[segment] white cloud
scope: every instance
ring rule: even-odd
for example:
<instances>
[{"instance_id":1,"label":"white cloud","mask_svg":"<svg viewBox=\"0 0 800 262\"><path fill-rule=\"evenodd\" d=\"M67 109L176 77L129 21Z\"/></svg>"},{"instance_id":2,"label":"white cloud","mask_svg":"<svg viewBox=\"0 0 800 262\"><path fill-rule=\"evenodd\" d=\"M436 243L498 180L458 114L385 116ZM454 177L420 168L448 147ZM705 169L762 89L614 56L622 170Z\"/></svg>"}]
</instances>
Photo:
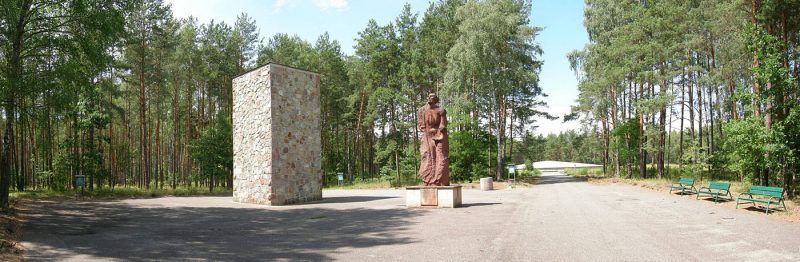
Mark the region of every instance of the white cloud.
<instances>
[{"instance_id":1,"label":"white cloud","mask_svg":"<svg viewBox=\"0 0 800 262\"><path fill-rule=\"evenodd\" d=\"M289 1L287 0L276 0L273 6L273 12L278 12L283 9L283 8L289 4Z\"/></svg>"},{"instance_id":2,"label":"white cloud","mask_svg":"<svg viewBox=\"0 0 800 262\"><path fill-rule=\"evenodd\" d=\"M347 9L348 5L348 4L347 0L315 0L314 2L316 6L324 11L326 11L330 9L332 9L340 11Z\"/></svg>"},{"instance_id":3,"label":"white cloud","mask_svg":"<svg viewBox=\"0 0 800 262\"><path fill-rule=\"evenodd\" d=\"M202 23L215 19L218 21L223 18L227 18L220 15L224 11L230 7L226 0L207 0L200 4L193 0L167 0L164 2L171 4L173 13L176 18L185 18L191 16L198 19Z\"/></svg>"}]
</instances>

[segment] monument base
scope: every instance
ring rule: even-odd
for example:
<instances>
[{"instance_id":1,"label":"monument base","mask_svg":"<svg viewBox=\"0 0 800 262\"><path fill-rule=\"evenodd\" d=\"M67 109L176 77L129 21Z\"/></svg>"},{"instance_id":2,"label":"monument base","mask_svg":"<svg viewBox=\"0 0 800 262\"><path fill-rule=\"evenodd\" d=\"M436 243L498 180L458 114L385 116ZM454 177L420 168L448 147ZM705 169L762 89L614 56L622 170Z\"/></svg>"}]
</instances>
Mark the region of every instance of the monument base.
<instances>
[{"instance_id":1,"label":"monument base","mask_svg":"<svg viewBox=\"0 0 800 262\"><path fill-rule=\"evenodd\" d=\"M462 203L461 185L456 185L452 186L416 186L406 187L406 207L421 207L444 208L451 208L460 207Z\"/></svg>"}]
</instances>

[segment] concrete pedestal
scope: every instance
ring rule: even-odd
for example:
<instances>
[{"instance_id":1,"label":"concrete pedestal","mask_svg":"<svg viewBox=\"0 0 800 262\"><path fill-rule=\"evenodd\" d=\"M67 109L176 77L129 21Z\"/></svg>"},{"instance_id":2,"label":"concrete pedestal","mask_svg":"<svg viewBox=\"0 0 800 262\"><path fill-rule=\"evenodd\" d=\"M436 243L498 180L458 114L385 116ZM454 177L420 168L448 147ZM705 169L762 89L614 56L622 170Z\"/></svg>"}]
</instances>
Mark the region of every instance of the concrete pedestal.
<instances>
[{"instance_id":1,"label":"concrete pedestal","mask_svg":"<svg viewBox=\"0 0 800 262\"><path fill-rule=\"evenodd\" d=\"M480 188L482 191L493 190L493 179L490 177L486 177L484 178L480 178Z\"/></svg>"},{"instance_id":2,"label":"concrete pedestal","mask_svg":"<svg viewBox=\"0 0 800 262\"><path fill-rule=\"evenodd\" d=\"M406 187L406 207L422 207L445 208L453 208L461 206L462 202L461 189L461 185L456 185L452 186L418 186Z\"/></svg>"}]
</instances>

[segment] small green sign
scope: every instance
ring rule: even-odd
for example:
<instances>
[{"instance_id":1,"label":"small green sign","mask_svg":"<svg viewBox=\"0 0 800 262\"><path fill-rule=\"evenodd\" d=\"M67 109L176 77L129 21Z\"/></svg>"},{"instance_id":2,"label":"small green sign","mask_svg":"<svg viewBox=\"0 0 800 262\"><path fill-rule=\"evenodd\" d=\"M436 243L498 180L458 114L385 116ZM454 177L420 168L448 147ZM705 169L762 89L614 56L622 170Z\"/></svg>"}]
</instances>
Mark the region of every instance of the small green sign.
<instances>
[{"instance_id":1,"label":"small green sign","mask_svg":"<svg viewBox=\"0 0 800 262\"><path fill-rule=\"evenodd\" d=\"M78 187L84 187L85 181L85 176L83 175L79 175L75 176L75 186Z\"/></svg>"}]
</instances>

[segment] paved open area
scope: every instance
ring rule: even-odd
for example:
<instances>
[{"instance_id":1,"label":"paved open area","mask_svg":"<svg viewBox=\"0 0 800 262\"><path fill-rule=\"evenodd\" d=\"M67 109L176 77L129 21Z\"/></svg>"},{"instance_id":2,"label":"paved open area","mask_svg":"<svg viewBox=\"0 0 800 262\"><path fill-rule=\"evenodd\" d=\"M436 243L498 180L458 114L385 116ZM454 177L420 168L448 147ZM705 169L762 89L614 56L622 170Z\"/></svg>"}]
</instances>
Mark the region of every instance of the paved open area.
<instances>
[{"instance_id":1,"label":"paved open area","mask_svg":"<svg viewBox=\"0 0 800 262\"><path fill-rule=\"evenodd\" d=\"M465 207L455 209L405 209L403 190L325 190L323 201L304 205L274 207L235 203L228 197L176 197L99 202L60 202L36 201L24 203L22 213L27 222L22 226L26 260L91 261L178 261L182 260L239 261L305 260L386 261L731 261L800 261L800 225L770 218L758 211L729 209L708 201L650 191L624 185L595 185L551 171L542 175L535 187L489 191L467 190L463 191Z\"/></svg>"}]
</instances>

